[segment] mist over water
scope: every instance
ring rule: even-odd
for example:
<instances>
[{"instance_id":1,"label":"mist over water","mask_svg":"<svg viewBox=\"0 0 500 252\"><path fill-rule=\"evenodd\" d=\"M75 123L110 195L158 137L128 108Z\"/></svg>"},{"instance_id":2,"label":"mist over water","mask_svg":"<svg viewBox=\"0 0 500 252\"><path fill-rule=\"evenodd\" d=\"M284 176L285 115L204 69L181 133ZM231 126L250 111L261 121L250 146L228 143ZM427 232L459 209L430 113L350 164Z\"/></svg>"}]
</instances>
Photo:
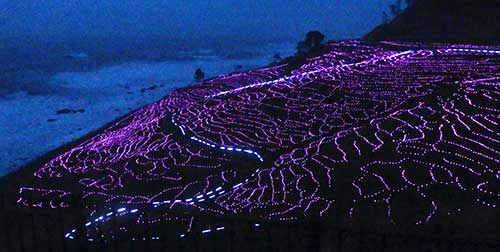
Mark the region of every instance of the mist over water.
<instances>
[{"instance_id":1,"label":"mist over water","mask_svg":"<svg viewBox=\"0 0 500 252\"><path fill-rule=\"evenodd\" d=\"M182 41L165 41L165 43L151 43L139 45L121 41L115 46L108 45L107 42L83 44L76 42L72 44L67 42L49 43L42 48L38 47L33 48L21 43L11 47L16 49L2 51L2 60L6 64L0 64L0 96L17 91L26 91L32 94L43 93L42 88L50 76L63 72L79 72L92 71L103 67L132 62L155 62L194 61L207 58L224 60L237 59L267 58L266 65L272 62L272 56L275 52L285 56L293 54L294 45L285 43L241 44L219 44L197 45ZM196 67L209 67L198 63ZM195 64L189 71L195 72ZM210 74L220 74L218 71ZM191 78L186 81L191 82Z\"/></svg>"}]
</instances>

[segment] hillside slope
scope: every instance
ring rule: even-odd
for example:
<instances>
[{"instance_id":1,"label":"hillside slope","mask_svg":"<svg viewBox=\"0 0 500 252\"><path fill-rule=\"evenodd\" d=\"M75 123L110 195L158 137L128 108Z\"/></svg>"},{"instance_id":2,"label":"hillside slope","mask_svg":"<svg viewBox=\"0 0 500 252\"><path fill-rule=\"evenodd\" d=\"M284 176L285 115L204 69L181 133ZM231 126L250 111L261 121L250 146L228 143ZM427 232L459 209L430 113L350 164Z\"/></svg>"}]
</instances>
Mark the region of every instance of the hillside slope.
<instances>
[{"instance_id":1,"label":"hillside slope","mask_svg":"<svg viewBox=\"0 0 500 252\"><path fill-rule=\"evenodd\" d=\"M98 227L111 222L111 217L98 215L116 213L125 225L142 226L140 219L145 213L159 231L162 225L179 227L178 232L196 233L221 224L206 216L225 216L252 217L260 220L291 221L327 218L356 220L367 223L396 223L401 226L431 223L444 223L451 218L467 226L466 230L478 236L492 235L496 228L500 198L499 168L500 96L500 48L459 45L386 42L374 45L355 41L342 41L326 45L327 52L319 57L309 58L303 66L287 74L284 65L221 76L175 92L161 100L141 109L34 170L35 183L23 183L19 191L19 203L27 207L44 208L66 208L74 205L76 195L89 202L94 216L86 227L91 235L110 235ZM78 236L75 230L66 237Z\"/></svg>"},{"instance_id":2,"label":"hillside slope","mask_svg":"<svg viewBox=\"0 0 500 252\"><path fill-rule=\"evenodd\" d=\"M408 8L401 14L388 24L384 24L379 26L365 36L364 39L369 41L396 40L432 42L472 43L495 44L500 43L500 0L460 0L456 1L448 0L420 0Z\"/></svg>"}]
</instances>

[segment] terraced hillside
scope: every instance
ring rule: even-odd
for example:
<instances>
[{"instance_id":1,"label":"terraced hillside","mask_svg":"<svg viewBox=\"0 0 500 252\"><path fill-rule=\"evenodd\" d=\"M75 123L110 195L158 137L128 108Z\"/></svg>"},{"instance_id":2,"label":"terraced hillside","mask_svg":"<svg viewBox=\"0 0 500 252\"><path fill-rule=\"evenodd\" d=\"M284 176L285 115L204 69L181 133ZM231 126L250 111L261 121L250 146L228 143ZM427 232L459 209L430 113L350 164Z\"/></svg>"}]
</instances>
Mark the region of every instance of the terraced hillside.
<instances>
[{"instance_id":1,"label":"terraced hillside","mask_svg":"<svg viewBox=\"0 0 500 252\"><path fill-rule=\"evenodd\" d=\"M129 226L154 225L148 233L152 239L162 239L154 227L169 225L181 237L194 233L220 232L226 228L222 223L215 223L207 216L249 216L259 220L294 221L325 218L370 219L404 225L425 225L449 216L480 216L482 212L498 213L500 200L500 48L466 45L383 42L369 45L359 41L340 41L327 45L327 52L319 57L309 58L304 66L289 72L286 65L221 76L175 92L161 100L137 111L107 129L47 163L34 173L38 183L21 187L18 203L29 207L64 208L82 199L89 203L91 213L85 226L92 240L98 235L115 236L108 225L113 216L123 225L119 232L127 234ZM79 234L76 227L65 235L73 240ZM144 237L134 233L131 237Z\"/></svg>"}]
</instances>

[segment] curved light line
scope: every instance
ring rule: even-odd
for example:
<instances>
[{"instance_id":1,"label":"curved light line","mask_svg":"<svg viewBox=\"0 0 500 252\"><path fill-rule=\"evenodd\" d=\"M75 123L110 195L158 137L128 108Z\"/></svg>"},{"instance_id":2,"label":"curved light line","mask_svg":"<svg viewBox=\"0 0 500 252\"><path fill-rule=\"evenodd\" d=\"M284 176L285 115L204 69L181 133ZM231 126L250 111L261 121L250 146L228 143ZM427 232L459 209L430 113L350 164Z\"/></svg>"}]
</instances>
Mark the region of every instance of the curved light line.
<instances>
[{"instance_id":1,"label":"curved light line","mask_svg":"<svg viewBox=\"0 0 500 252\"><path fill-rule=\"evenodd\" d=\"M385 57L374 58L360 62L334 66L327 68L306 72L299 74L280 78L275 80L257 83L217 93L206 97L208 98L225 95L226 94L240 91L249 88L278 83L278 82L290 80L319 72L328 71L344 67L358 66L366 64L370 64L376 61L385 60L392 60L393 58L409 54L415 52L414 50L409 50L390 55ZM159 205L173 203L181 203L193 204L206 201L205 197L211 199L219 195L221 195L226 192L224 191L221 186L204 194L200 194L192 197L180 200L170 200L152 203L154 207L158 207ZM240 152L249 154L255 156L262 162L264 161L262 157L258 152L248 149L237 147L226 146L213 144L192 135L190 139L209 147L216 149L225 150L233 152ZM129 211L126 208L122 207L114 211L110 212L91 221L85 223L85 228L91 226L92 223L105 222L109 221L113 215L120 216L137 213L140 210L136 208ZM475 49L465 48L450 48L445 50L445 52L467 52L491 54L500 54L500 50ZM172 114L171 121L181 132L185 137L187 134L185 128L176 122L175 119L176 114ZM213 229L202 230L201 234L208 233L214 231L220 231L224 230L224 226ZM69 232L65 234L65 238L74 239L73 235L77 232L75 228ZM232 186L231 189L235 189L243 185L244 181ZM480 202L478 198L478 202L492 207L496 207L496 205ZM250 176L254 176L260 170L258 169ZM159 239L158 237L152 237L153 241ZM185 234L180 234L181 238L185 237ZM261 224L255 224L255 227L259 227ZM90 237L88 240L93 241ZM244 182L248 182L247 178Z\"/></svg>"},{"instance_id":2,"label":"curved light line","mask_svg":"<svg viewBox=\"0 0 500 252\"><path fill-rule=\"evenodd\" d=\"M383 60L391 60L396 57L409 54L415 51L412 50L409 50L397 53L384 57L380 57L379 59L375 58L370 59L355 63L337 65L330 67L320 69L306 72L294 75L283 77L275 80L262 82L248 85L229 90L219 92L215 94L211 95L205 96L205 98L211 98L225 95L231 93L237 92L245 89L262 86L272 84L276 84L283 81L288 81L308 75L337 69L347 67L357 66L374 63L374 59L378 61Z\"/></svg>"},{"instance_id":3,"label":"curved light line","mask_svg":"<svg viewBox=\"0 0 500 252\"><path fill-rule=\"evenodd\" d=\"M169 200L154 202L152 204L155 208L163 204L178 203L184 203L192 205L196 203L201 203L207 200L210 200L225 193L222 186L220 186L204 194L196 194L189 198L173 200ZM217 145L208 142L191 135L189 139L215 149L226 150L232 152L239 152L249 154L254 156L262 162L264 161L262 157L258 152L248 149L237 147ZM85 223L85 229L95 223L111 221L111 216L121 216L138 212L138 207L129 211L124 207L121 207L116 210L96 218L92 221ZM176 114L172 114L171 121L181 132L185 137L187 134L183 126L177 123L175 119ZM76 229L74 229L65 234L65 238L74 239L74 234L76 233ZM230 190L235 189L241 186L245 183L249 181L249 179L245 179L245 181L236 184L229 188ZM250 174L252 178L261 169L256 169L254 173ZM201 232L204 234L212 231L210 228ZM220 231L224 230L224 227L218 227L215 231ZM181 234L182 239L186 234ZM90 237L88 241L94 241ZM152 238L158 238L157 236Z\"/></svg>"}]
</instances>

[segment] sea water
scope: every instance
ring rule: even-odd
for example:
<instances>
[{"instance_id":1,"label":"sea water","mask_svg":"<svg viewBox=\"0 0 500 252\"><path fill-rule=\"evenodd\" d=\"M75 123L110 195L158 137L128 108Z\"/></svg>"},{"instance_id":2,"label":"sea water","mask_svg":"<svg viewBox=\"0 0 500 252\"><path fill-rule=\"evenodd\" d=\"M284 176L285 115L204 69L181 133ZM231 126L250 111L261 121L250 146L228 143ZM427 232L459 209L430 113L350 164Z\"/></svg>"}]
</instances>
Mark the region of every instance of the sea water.
<instances>
[{"instance_id":1,"label":"sea water","mask_svg":"<svg viewBox=\"0 0 500 252\"><path fill-rule=\"evenodd\" d=\"M179 46L172 43L150 47L126 47L110 50L99 50L92 48L72 48L68 46L46 45L41 48L26 46L22 47L6 46L0 49L0 110L0 176L16 170L30 161L63 144L79 138L130 112L160 99L177 88L193 84L194 71L198 68L202 68L208 78L221 74L252 69L268 65L274 60L273 55L279 52L283 57L293 54L293 45L286 43L268 43L227 47L221 46Z\"/></svg>"}]
</instances>

